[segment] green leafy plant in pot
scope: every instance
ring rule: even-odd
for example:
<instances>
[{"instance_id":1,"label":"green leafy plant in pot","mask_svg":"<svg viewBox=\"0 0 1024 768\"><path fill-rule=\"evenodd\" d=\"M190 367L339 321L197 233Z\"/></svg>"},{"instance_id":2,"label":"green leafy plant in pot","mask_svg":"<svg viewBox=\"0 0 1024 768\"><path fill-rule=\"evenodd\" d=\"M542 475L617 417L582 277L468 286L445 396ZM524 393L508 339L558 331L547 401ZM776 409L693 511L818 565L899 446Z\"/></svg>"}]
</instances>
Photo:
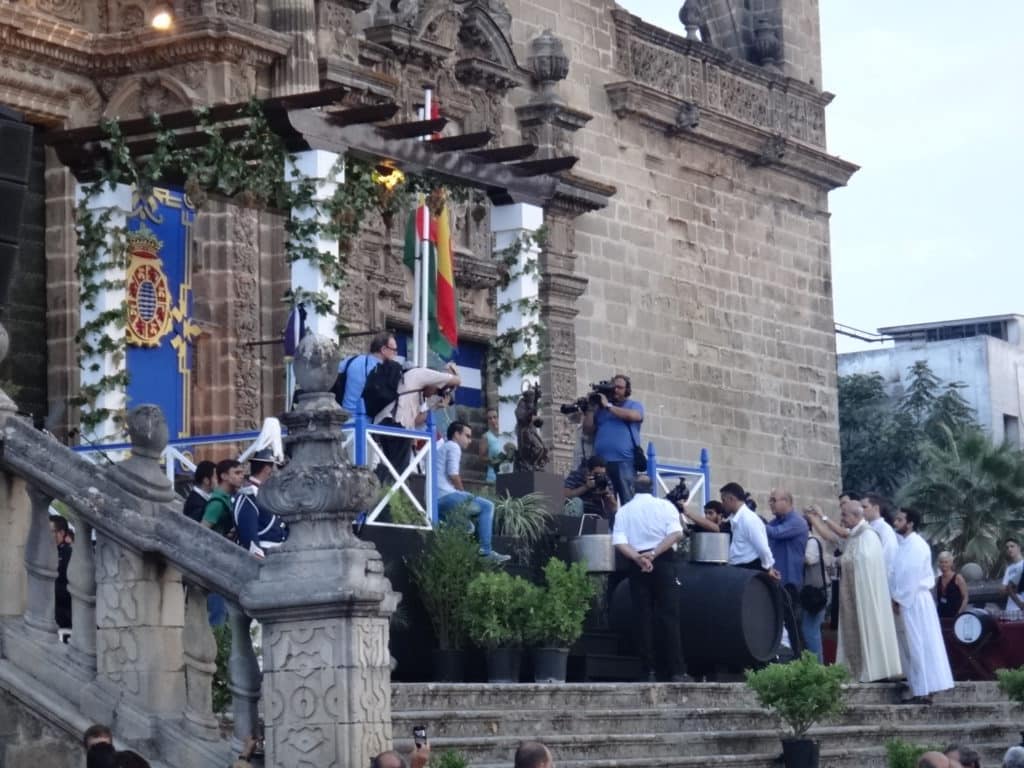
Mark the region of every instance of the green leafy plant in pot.
<instances>
[{"instance_id":1,"label":"green leafy plant in pot","mask_svg":"<svg viewBox=\"0 0 1024 768\"><path fill-rule=\"evenodd\" d=\"M491 683L519 683L521 653L524 635L525 620L536 601L538 587L519 577L514 577L503 571L480 573L469 583L465 603L465 623L470 640L486 651L488 678Z\"/></svg>"},{"instance_id":2,"label":"green leafy plant in pot","mask_svg":"<svg viewBox=\"0 0 1024 768\"><path fill-rule=\"evenodd\" d=\"M582 636L584 622L594 596L594 589L583 563L575 563L570 566L556 558L551 558L544 569L545 585L532 596L533 604L526 616L526 639L533 647L534 674L536 682L564 682L569 648Z\"/></svg>"},{"instance_id":3,"label":"green leafy plant in pot","mask_svg":"<svg viewBox=\"0 0 1024 768\"><path fill-rule=\"evenodd\" d=\"M436 680L447 682L460 682L462 678L462 651L467 638L465 622L465 602L469 584L475 577L491 568L479 554L477 541L467 532L464 520L454 520L427 534L427 543L421 555L408 564L411 576L418 589L420 598L430 618L438 646L434 656Z\"/></svg>"},{"instance_id":4,"label":"green leafy plant in pot","mask_svg":"<svg viewBox=\"0 0 1024 768\"><path fill-rule=\"evenodd\" d=\"M996 670L999 689L1012 701L1020 705L1024 706L1024 666L1013 669L1000 669ZM1022 738L1021 746L1024 746L1024 731L1020 731Z\"/></svg>"},{"instance_id":5,"label":"green leafy plant in pot","mask_svg":"<svg viewBox=\"0 0 1024 768\"><path fill-rule=\"evenodd\" d=\"M509 551L517 564L526 564L529 560L530 554L547 534L553 516L547 506L547 498L541 493L530 493L516 498L506 491L504 495L490 497L495 506L494 523L495 536L511 539Z\"/></svg>"},{"instance_id":6,"label":"green leafy plant in pot","mask_svg":"<svg viewBox=\"0 0 1024 768\"><path fill-rule=\"evenodd\" d=\"M776 713L789 728L790 738L782 738L783 754L786 768L818 768L819 743L805 737L815 723L841 713L845 706L841 696L843 683L849 678L845 667L840 665L825 666L821 664L813 653L805 650L800 658L786 664L771 664L759 671L746 671L746 683L754 692L760 704Z\"/></svg>"}]
</instances>

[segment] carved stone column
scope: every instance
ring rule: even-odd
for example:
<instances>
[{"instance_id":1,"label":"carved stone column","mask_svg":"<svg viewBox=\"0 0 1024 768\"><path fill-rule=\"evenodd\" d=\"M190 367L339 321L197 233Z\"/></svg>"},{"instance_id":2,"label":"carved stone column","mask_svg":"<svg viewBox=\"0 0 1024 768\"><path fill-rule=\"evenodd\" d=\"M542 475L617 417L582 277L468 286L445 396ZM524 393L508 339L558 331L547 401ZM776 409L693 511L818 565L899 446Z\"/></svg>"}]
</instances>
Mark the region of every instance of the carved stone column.
<instances>
[{"instance_id":1,"label":"carved stone column","mask_svg":"<svg viewBox=\"0 0 1024 768\"><path fill-rule=\"evenodd\" d=\"M551 442L552 471L563 474L570 469L576 433L569 421L557 411L557 405L575 399L583 382L577 382L575 325L576 302L586 289L586 278L575 274L575 218L585 212L602 208L606 201L602 196L614 193L614 188L590 182L567 172L562 174L555 198L546 205L544 219L547 237L539 257L539 277L540 318L547 331L549 356L541 375L542 390L547 394L540 411L545 423L545 438ZM538 88L532 99L516 111L524 140L537 144L541 158L573 155L573 134L593 119L591 115L567 106L557 92L557 84L568 76L570 62L561 40L548 29L531 41L528 63Z\"/></svg>"},{"instance_id":2,"label":"carved stone column","mask_svg":"<svg viewBox=\"0 0 1024 768\"><path fill-rule=\"evenodd\" d=\"M291 46L286 56L274 65L273 72L272 95L279 96L318 90L319 80L316 46L316 20L314 0L271 0L271 25L274 30L288 34L291 38Z\"/></svg>"},{"instance_id":3,"label":"carved stone column","mask_svg":"<svg viewBox=\"0 0 1024 768\"><path fill-rule=\"evenodd\" d=\"M358 540L350 530L356 509L366 508L379 488L370 471L351 466L342 449L342 411L327 390L335 378L339 356L335 342L312 334L301 340L295 362L296 383L304 392L295 410L281 417L288 428L289 464L264 484L260 492L260 504L287 520L292 534L283 546L268 552L258 580L247 585L241 595L244 610L263 624L263 699L267 765L314 765L322 768L360 766L391 744L390 675L388 644L388 619L398 600L383 572L383 563L373 545Z\"/></svg>"},{"instance_id":4,"label":"carved stone column","mask_svg":"<svg viewBox=\"0 0 1024 768\"><path fill-rule=\"evenodd\" d=\"M233 751L237 752L241 750L246 740L256 734L259 720L258 707L261 688L261 673L253 646L251 631L252 619L235 604L230 603L228 612L231 635L231 646L229 660L229 687L232 697L232 710L234 721Z\"/></svg>"}]
</instances>

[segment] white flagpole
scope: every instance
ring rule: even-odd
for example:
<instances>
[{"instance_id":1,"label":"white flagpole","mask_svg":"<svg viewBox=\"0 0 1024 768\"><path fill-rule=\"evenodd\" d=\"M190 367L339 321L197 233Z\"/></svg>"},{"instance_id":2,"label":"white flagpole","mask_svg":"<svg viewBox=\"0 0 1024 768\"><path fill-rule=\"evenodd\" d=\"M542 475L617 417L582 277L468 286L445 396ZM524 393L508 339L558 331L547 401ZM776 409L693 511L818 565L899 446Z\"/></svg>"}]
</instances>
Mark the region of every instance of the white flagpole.
<instances>
[{"instance_id":1,"label":"white flagpole","mask_svg":"<svg viewBox=\"0 0 1024 768\"><path fill-rule=\"evenodd\" d=\"M421 221L423 236L421 243L421 258L420 283L418 287L420 296L419 311L419 335L416 346L417 366L422 367L427 367L427 351L429 331L429 306L431 271L429 267L430 231L430 212L425 200ZM432 116L432 91L429 87L424 89L424 120L430 120ZM423 137L424 142L428 138Z\"/></svg>"}]
</instances>

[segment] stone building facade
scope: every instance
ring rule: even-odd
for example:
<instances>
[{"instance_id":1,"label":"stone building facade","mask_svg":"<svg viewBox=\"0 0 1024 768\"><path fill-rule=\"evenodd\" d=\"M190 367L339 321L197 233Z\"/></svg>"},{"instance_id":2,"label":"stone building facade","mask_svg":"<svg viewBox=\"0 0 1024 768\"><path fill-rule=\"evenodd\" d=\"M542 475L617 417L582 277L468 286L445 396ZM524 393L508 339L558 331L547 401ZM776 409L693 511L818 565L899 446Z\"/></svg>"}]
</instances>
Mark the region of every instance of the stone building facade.
<instances>
[{"instance_id":1,"label":"stone building facade","mask_svg":"<svg viewBox=\"0 0 1024 768\"><path fill-rule=\"evenodd\" d=\"M33 0L3 5L0 27L0 102L26 114L41 130L92 125L100 120L347 85L349 105L389 98L400 106L399 118L412 119L422 87L432 86L454 134L490 129L497 147L529 142L539 146L538 157L579 156L575 168L561 173L543 212L548 237L540 256L540 313L549 337L542 386L553 398L544 419L558 468L566 468L573 432L555 406L580 394L587 384L621 371L631 375L635 395L647 408L644 437L654 439L663 458L693 462L700 447L710 448L715 480L736 479L758 491L783 481L804 499L831 497L839 475L827 192L847 181L855 167L826 153L824 111L832 96L821 90L817 0L688 0L677 35L665 32L603 0L174 0L175 28L167 34L146 27L150 7L134 0ZM250 428L282 407L281 354L277 347L249 344L279 335L287 313L279 298L288 284L279 216L215 202L201 211L195 224L194 313L202 333L196 344L192 428L195 434ZM79 315L72 211L75 180L48 149L36 185L46 193L33 221L37 247L23 249L22 274L45 276L46 377L27 383L66 429L76 420L65 404L80 380L73 341ZM412 294L401 268L400 231L370 220L350 262L341 315L353 326L408 325ZM483 343L494 336L496 269L485 198L472 198L456 212L457 280L465 338ZM42 321L39 305L12 308L30 323Z\"/></svg>"}]
</instances>

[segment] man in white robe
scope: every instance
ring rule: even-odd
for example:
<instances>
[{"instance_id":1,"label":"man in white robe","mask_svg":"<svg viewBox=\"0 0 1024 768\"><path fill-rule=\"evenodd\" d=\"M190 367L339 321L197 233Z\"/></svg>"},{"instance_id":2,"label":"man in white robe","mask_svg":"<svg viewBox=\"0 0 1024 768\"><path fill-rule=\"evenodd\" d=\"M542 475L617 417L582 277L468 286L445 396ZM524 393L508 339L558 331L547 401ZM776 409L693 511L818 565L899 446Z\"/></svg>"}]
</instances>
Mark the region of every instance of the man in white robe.
<instances>
[{"instance_id":1,"label":"man in white robe","mask_svg":"<svg viewBox=\"0 0 1024 768\"><path fill-rule=\"evenodd\" d=\"M910 690L909 695L904 697L905 702L930 703L932 693L952 688L954 684L932 592L935 580L930 547L916 531L920 524L920 514L913 509L901 509L895 514L894 527L902 539L892 574L891 585L894 609L903 628L905 639L902 662Z\"/></svg>"},{"instance_id":2,"label":"man in white robe","mask_svg":"<svg viewBox=\"0 0 1024 768\"><path fill-rule=\"evenodd\" d=\"M899 546L899 539L888 521L891 511L889 500L879 494L867 493L861 503L864 509L864 518L878 535L881 541L885 558L887 579L891 579L896 556Z\"/></svg>"},{"instance_id":3,"label":"man in white robe","mask_svg":"<svg viewBox=\"0 0 1024 768\"><path fill-rule=\"evenodd\" d=\"M859 501L847 501L842 504L840 522L849 532L841 560L842 578L840 582L837 663L846 665L853 679L862 682L869 682L897 678L902 674L883 550L880 540L863 517L863 507Z\"/></svg>"}]
</instances>

